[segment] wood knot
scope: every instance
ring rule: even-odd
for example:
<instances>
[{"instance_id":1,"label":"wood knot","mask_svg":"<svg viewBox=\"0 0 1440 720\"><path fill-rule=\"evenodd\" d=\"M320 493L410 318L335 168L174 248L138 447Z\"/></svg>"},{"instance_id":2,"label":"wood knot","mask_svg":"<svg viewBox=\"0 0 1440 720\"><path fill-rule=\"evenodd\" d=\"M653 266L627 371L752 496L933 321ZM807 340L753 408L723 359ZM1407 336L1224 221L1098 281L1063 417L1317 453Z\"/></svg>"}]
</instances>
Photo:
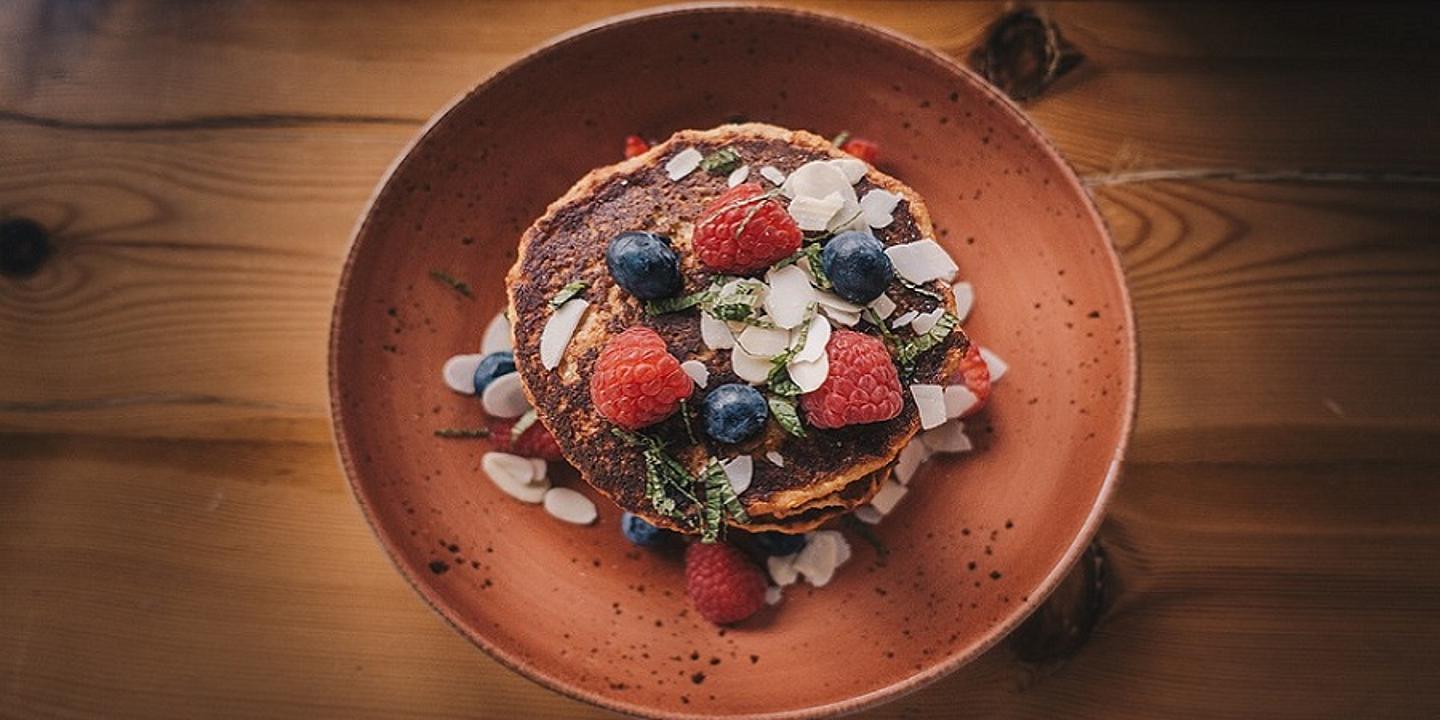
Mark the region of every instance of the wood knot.
<instances>
[{"instance_id":1,"label":"wood knot","mask_svg":"<svg viewBox=\"0 0 1440 720\"><path fill-rule=\"evenodd\" d=\"M970 53L969 62L974 69L1012 98L1022 100L1036 97L1058 78L1078 66L1085 56L1062 37L1055 23L1026 7L1006 13L989 28L983 43Z\"/></svg>"},{"instance_id":2,"label":"wood knot","mask_svg":"<svg viewBox=\"0 0 1440 720\"><path fill-rule=\"evenodd\" d=\"M1006 643L1021 661L1032 663L1042 663L1064 659L1078 651L1088 639L1106 607L1106 570L1104 549L1096 542L1092 542L1076 565L1045 602L1010 635Z\"/></svg>"},{"instance_id":3,"label":"wood knot","mask_svg":"<svg viewBox=\"0 0 1440 720\"><path fill-rule=\"evenodd\" d=\"M0 273L8 277L27 277L34 274L53 253L53 246L48 232L38 223L27 218L12 218L0 222Z\"/></svg>"}]
</instances>

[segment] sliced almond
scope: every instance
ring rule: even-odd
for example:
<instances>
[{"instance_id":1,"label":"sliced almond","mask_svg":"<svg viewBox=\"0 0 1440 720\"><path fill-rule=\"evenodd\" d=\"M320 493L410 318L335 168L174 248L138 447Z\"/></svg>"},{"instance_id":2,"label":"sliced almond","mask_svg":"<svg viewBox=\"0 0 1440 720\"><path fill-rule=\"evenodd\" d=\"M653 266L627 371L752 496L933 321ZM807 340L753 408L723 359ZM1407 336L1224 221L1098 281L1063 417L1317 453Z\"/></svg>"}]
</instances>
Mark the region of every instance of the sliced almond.
<instances>
[{"instance_id":1,"label":"sliced almond","mask_svg":"<svg viewBox=\"0 0 1440 720\"><path fill-rule=\"evenodd\" d=\"M779 269L766 272L766 282L769 287L763 303L768 315L777 326L787 329L793 328L801 324L811 303L816 302L815 291L804 270L794 265L790 265Z\"/></svg>"},{"instance_id":2,"label":"sliced almond","mask_svg":"<svg viewBox=\"0 0 1440 720\"><path fill-rule=\"evenodd\" d=\"M975 295L973 285L966 281L956 282L952 287L956 306L955 314L960 323L964 323L971 312L975 301Z\"/></svg>"},{"instance_id":3,"label":"sliced almond","mask_svg":"<svg viewBox=\"0 0 1440 720\"><path fill-rule=\"evenodd\" d=\"M916 335L923 335L929 332L936 325L940 318L946 311L942 306L929 312L918 314L910 324L911 328Z\"/></svg>"},{"instance_id":4,"label":"sliced almond","mask_svg":"<svg viewBox=\"0 0 1440 720\"><path fill-rule=\"evenodd\" d=\"M742 347L735 347L731 352L731 363L733 371L742 379L752 384L758 385L766 382L773 367L770 358L757 357L746 353Z\"/></svg>"},{"instance_id":5,"label":"sliced almond","mask_svg":"<svg viewBox=\"0 0 1440 720\"><path fill-rule=\"evenodd\" d=\"M835 571L851 557L852 552L849 544L840 532L829 530L821 530L808 535L806 545L795 560L794 568L805 576L806 581L814 587L823 587L833 579Z\"/></svg>"},{"instance_id":6,"label":"sliced almond","mask_svg":"<svg viewBox=\"0 0 1440 720\"><path fill-rule=\"evenodd\" d=\"M859 200L859 207L866 224L873 228L883 228L889 226L893 221L893 212L901 199L900 195L878 188L868 192Z\"/></svg>"},{"instance_id":7,"label":"sliced almond","mask_svg":"<svg viewBox=\"0 0 1440 720\"><path fill-rule=\"evenodd\" d=\"M700 316L700 327L702 340L707 347L713 350L728 349L735 346L735 338L727 323L702 312Z\"/></svg>"},{"instance_id":8,"label":"sliced almond","mask_svg":"<svg viewBox=\"0 0 1440 720\"><path fill-rule=\"evenodd\" d=\"M811 392L819 388L828 376L829 370L829 360L827 354L821 354L816 360L808 362L799 362L793 361L787 364L787 370L791 378L799 388L802 393Z\"/></svg>"},{"instance_id":9,"label":"sliced almond","mask_svg":"<svg viewBox=\"0 0 1440 720\"><path fill-rule=\"evenodd\" d=\"M914 242L889 246L885 251L890 258L896 273L913 283L920 284L941 278L948 282L954 278L958 268L947 252L932 239L927 238Z\"/></svg>"},{"instance_id":10,"label":"sliced almond","mask_svg":"<svg viewBox=\"0 0 1440 720\"><path fill-rule=\"evenodd\" d=\"M863 161L856 158L838 158L829 160L828 163L841 171L849 183L853 185L859 182L864 178L869 169L868 165Z\"/></svg>"},{"instance_id":11,"label":"sliced almond","mask_svg":"<svg viewBox=\"0 0 1440 720\"><path fill-rule=\"evenodd\" d=\"M788 586L796 582L798 578L798 573L794 566L799 553L785 556L772 556L766 559L767 570L772 582L781 587Z\"/></svg>"},{"instance_id":12,"label":"sliced almond","mask_svg":"<svg viewBox=\"0 0 1440 720\"><path fill-rule=\"evenodd\" d=\"M543 497L543 505L546 511L554 517L563 521L579 525L588 525L594 522L599 516L595 504L582 494L570 488L555 487L548 490Z\"/></svg>"},{"instance_id":13,"label":"sliced almond","mask_svg":"<svg viewBox=\"0 0 1440 720\"><path fill-rule=\"evenodd\" d=\"M819 359L824 353L832 332L830 322L823 316L817 313L808 325L808 330L804 331L806 336L804 345L797 351L792 360L796 362L813 362ZM797 328L791 331L792 336L790 342L797 340L801 330Z\"/></svg>"},{"instance_id":14,"label":"sliced almond","mask_svg":"<svg viewBox=\"0 0 1440 720\"><path fill-rule=\"evenodd\" d=\"M852 313L829 307L821 307L824 314L837 324L846 327L852 327L859 323L861 315L858 313Z\"/></svg>"},{"instance_id":15,"label":"sliced almond","mask_svg":"<svg viewBox=\"0 0 1440 720\"><path fill-rule=\"evenodd\" d=\"M703 389L707 386L709 377L709 370L701 361L691 359L681 363L680 367L694 382L699 388Z\"/></svg>"},{"instance_id":16,"label":"sliced almond","mask_svg":"<svg viewBox=\"0 0 1440 720\"><path fill-rule=\"evenodd\" d=\"M911 310L900 315L891 322L891 327L897 329L909 324L919 316L919 311Z\"/></svg>"},{"instance_id":17,"label":"sliced almond","mask_svg":"<svg viewBox=\"0 0 1440 720\"><path fill-rule=\"evenodd\" d=\"M694 148L688 148L673 156L665 165L665 169L670 180L677 181L684 178L698 168L703 158L702 153Z\"/></svg>"},{"instance_id":18,"label":"sliced almond","mask_svg":"<svg viewBox=\"0 0 1440 720\"><path fill-rule=\"evenodd\" d=\"M579 298L574 298L567 301L554 311L546 323L541 335L539 353L543 368L552 370L558 367L578 325L589 306L586 300Z\"/></svg>"},{"instance_id":19,"label":"sliced almond","mask_svg":"<svg viewBox=\"0 0 1440 720\"><path fill-rule=\"evenodd\" d=\"M730 483L732 489L736 495L743 494L749 487L752 481L754 465L751 455L742 455L721 463L722 468Z\"/></svg>"},{"instance_id":20,"label":"sliced almond","mask_svg":"<svg viewBox=\"0 0 1440 720\"><path fill-rule=\"evenodd\" d=\"M541 503L549 486L548 481L535 481L534 468L529 459L507 453L487 452L482 457L482 469L495 485L508 495L522 502L533 504Z\"/></svg>"},{"instance_id":21,"label":"sliced almond","mask_svg":"<svg viewBox=\"0 0 1440 720\"><path fill-rule=\"evenodd\" d=\"M881 488L871 500L870 504L881 513L887 515L891 513L895 507L908 491L908 487L892 480L888 480L883 483Z\"/></svg>"},{"instance_id":22,"label":"sliced almond","mask_svg":"<svg viewBox=\"0 0 1440 720\"><path fill-rule=\"evenodd\" d=\"M736 338L737 345L751 356L761 358L771 358L784 352L790 344L791 338L791 332L783 329L775 328L766 328L755 326L748 326Z\"/></svg>"},{"instance_id":23,"label":"sliced almond","mask_svg":"<svg viewBox=\"0 0 1440 720\"><path fill-rule=\"evenodd\" d=\"M485 389L481 396L483 409L489 416L497 418L518 418L530 409L530 404L523 391L523 387L518 373L510 373L494 379Z\"/></svg>"},{"instance_id":24,"label":"sliced almond","mask_svg":"<svg viewBox=\"0 0 1440 720\"><path fill-rule=\"evenodd\" d=\"M918 407L922 431L937 427L945 422L946 415L943 388L939 385L927 384L913 384L909 386Z\"/></svg>"},{"instance_id":25,"label":"sliced almond","mask_svg":"<svg viewBox=\"0 0 1440 720\"><path fill-rule=\"evenodd\" d=\"M912 440L899 453L894 472L894 479L903 484L907 484L919 468L929 457L931 453L928 447L922 442Z\"/></svg>"},{"instance_id":26,"label":"sliced almond","mask_svg":"<svg viewBox=\"0 0 1440 720\"><path fill-rule=\"evenodd\" d=\"M816 291L817 300L821 306L842 311L848 313L860 313L864 310L864 306L848 301L834 293L826 291Z\"/></svg>"},{"instance_id":27,"label":"sliced almond","mask_svg":"<svg viewBox=\"0 0 1440 720\"><path fill-rule=\"evenodd\" d=\"M538 458L527 458L532 466L534 473L531 484L536 484L548 481L548 464L544 459Z\"/></svg>"},{"instance_id":28,"label":"sliced almond","mask_svg":"<svg viewBox=\"0 0 1440 720\"><path fill-rule=\"evenodd\" d=\"M945 387L944 394L946 414L948 419L960 418L970 412L978 403L978 397L964 385L950 385Z\"/></svg>"},{"instance_id":29,"label":"sliced almond","mask_svg":"<svg viewBox=\"0 0 1440 720\"><path fill-rule=\"evenodd\" d=\"M891 316L897 308L897 304L887 294L882 294L869 304L869 308L873 310L879 319L883 321Z\"/></svg>"},{"instance_id":30,"label":"sliced almond","mask_svg":"<svg viewBox=\"0 0 1440 720\"><path fill-rule=\"evenodd\" d=\"M844 207L845 202L839 193L832 193L822 198L816 198L808 196L798 196L792 200L787 210L801 230L808 231L822 231L828 228L831 220Z\"/></svg>"},{"instance_id":31,"label":"sliced almond","mask_svg":"<svg viewBox=\"0 0 1440 720\"><path fill-rule=\"evenodd\" d=\"M774 184L778 186L783 185L787 179L785 173L773 166L764 166L759 171L760 175Z\"/></svg>"},{"instance_id":32,"label":"sliced almond","mask_svg":"<svg viewBox=\"0 0 1440 720\"><path fill-rule=\"evenodd\" d=\"M473 395L475 391L474 374L484 354L461 354L449 358L442 367L442 376L446 386L458 393L469 395Z\"/></svg>"},{"instance_id":33,"label":"sliced almond","mask_svg":"<svg viewBox=\"0 0 1440 720\"><path fill-rule=\"evenodd\" d=\"M988 368L991 382L997 382L1005 375L1008 370L1008 364L991 350L982 346L979 350L979 353L986 364Z\"/></svg>"},{"instance_id":34,"label":"sliced almond","mask_svg":"<svg viewBox=\"0 0 1440 720\"><path fill-rule=\"evenodd\" d=\"M512 349L511 328L509 321L504 312L500 312L495 315L485 329L482 339L480 350L480 354L488 354Z\"/></svg>"},{"instance_id":35,"label":"sliced almond","mask_svg":"<svg viewBox=\"0 0 1440 720\"><path fill-rule=\"evenodd\" d=\"M934 452L954 453L967 452L973 450L973 444L965 432L963 423L956 421L952 421L932 430L922 433L920 438L927 448Z\"/></svg>"},{"instance_id":36,"label":"sliced almond","mask_svg":"<svg viewBox=\"0 0 1440 720\"><path fill-rule=\"evenodd\" d=\"M750 171L749 165L742 165L730 173L727 177L727 187L734 187L746 181Z\"/></svg>"},{"instance_id":37,"label":"sliced almond","mask_svg":"<svg viewBox=\"0 0 1440 720\"><path fill-rule=\"evenodd\" d=\"M783 456L777 451L772 450L765 453L765 457L769 462L777 467L783 468L785 464Z\"/></svg>"},{"instance_id":38,"label":"sliced almond","mask_svg":"<svg viewBox=\"0 0 1440 720\"><path fill-rule=\"evenodd\" d=\"M777 585L770 585L766 587L765 596L765 601L767 605L772 606L779 604L783 599L783 589Z\"/></svg>"},{"instance_id":39,"label":"sliced almond","mask_svg":"<svg viewBox=\"0 0 1440 720\"><path fill-rule=\"evenodd\" d=\"M872 505L867 504L859 507L853 513L856 518L865 523L871 525L878 525L884 516L881 512Z\"/></svg>"},{"instance_id":40,"label":"sliced almond","mask_svg":"<svg viewBox=\"0 0 1440 720\"><path fill-rule=\"evenodd\" d=\"M854 189L843 171L826 161L817 160L809 162L799 167L788 176L782 188L782 192L792 198L800 197L823 198L833 193L839 193L842 199L854 197Z\"/></svg>"}]
</instances>

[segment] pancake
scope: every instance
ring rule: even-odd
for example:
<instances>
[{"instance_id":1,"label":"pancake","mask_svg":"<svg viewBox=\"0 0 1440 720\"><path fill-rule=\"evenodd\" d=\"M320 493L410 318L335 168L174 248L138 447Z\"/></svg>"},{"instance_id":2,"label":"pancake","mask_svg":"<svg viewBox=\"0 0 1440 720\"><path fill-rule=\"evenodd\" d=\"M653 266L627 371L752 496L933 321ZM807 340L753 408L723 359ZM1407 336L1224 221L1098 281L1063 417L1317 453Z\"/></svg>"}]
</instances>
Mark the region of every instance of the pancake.
<instances>
[{"instance_id":1,"label":"pancake","mask_svg":"<svg viewBox=\"0 0 1440 720\"><path fill-rule=\"evenodd\" d=\"M698 169L678 181L670 180L664 166L675 155L691 147L707 155L725 147L737 152L756 180L759 167L772 166L787 174L808 161L849 158L820 136L761 124L740 124L703 131L682 131L640 156L588 173L522 235L518 258L507 279L516 366L539 419L555 437L566 458L592 486L624 508L660 526L687 532L699 530L699 507L692 503L671 516L657 511L647 498L644 449L616 435L590 401L589 374L606 340L637 324L655 329L678 360L700 360L710 372L708 387L741 381L730 365L730 352L710 350L702 340L697 309L652 316L610 277L603 258L608 241L621 231L644 230L667 235L680 258L685 294L709 287L716 275L701 267L690 244L695 222L707 205L727 189L726 176ZM846 512L867 501L879 484L871 479L883 472L919 428L918 409L907 390L901 414L891 420L830 430L808 427L805 438L792 437L772 421L758 437L739 445L723 445L702 435L694 411L705 391L698 388L683 411L641 432L696 478L712 459L748 454L755 458L752 482L738 500L757 525L803 525L833 511ZM876 187L901 196L890 225L872 232L887 246L934 237L930 216L918 194L895 179L870 168L854 187L859 196ZM546 370L539 360L539 341L551 313L550 300L573 282L589 283L582 295L590 304L556 369ZM957 366L969 342L958 327L933 348L919 355L903 383L943 384ZM942 281L927 283L922 294L897 281L886 292L897 304L896 314L955 308L950 286ZM777 451L784 459L783 469L765 460L766 452ZM862 320L852 329L877 336L880 330Z\"/></svg>"}]
</instances>

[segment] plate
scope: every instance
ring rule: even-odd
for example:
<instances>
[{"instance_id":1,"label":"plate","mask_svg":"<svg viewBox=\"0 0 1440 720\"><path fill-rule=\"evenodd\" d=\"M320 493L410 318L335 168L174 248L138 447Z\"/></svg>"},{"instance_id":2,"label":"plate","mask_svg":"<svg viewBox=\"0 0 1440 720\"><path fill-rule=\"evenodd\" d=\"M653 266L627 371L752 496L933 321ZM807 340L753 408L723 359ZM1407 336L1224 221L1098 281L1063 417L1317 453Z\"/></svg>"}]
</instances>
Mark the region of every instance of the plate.
<instances>
[{"instance_id":1,"label":"plate","mask_svg":"<svg viewBox=\"0 0 1440 720\"><path fill-rule=\"evenodd\" d=\"M398 569L444 620L504 664L566 695L628 713L661 717L812 717L866 707L938 679L990 648L1039 604L1075 561L1098 526L1129 436L1137 389L1134 327L1123 274L1102 220L1071 169L1023 113L992 87L941 54L886 31L831 16L771 8L692 7L623 16L557 38L478 85L436 116L384 177L357 229L336 298L330 357L332 416L342 463L364 514ZM855 556L824 589L791 587L781 605L736 628L719 631L687 608L680 559L635 550L617 531L620 510L603 501L596 526L570 526L502 495L479 470L486 441L437 438L435 428L481 424L480 403L446 389L439 368L453 354L477 351L484 326L503 305L503 279L524 228L587 170L617 161L626 134L663 138L678 128L705 128L742 118L833 134L843 129L881 143L880 166L925 196L940 237L979 296L965 329L1011 365L985 414L967 423L978 451L929 463L912 482L912 494L877 530L889 554L857 541ZM468 284L468 298L430 275L438 269Z\"/></svg>"}]
</instances>

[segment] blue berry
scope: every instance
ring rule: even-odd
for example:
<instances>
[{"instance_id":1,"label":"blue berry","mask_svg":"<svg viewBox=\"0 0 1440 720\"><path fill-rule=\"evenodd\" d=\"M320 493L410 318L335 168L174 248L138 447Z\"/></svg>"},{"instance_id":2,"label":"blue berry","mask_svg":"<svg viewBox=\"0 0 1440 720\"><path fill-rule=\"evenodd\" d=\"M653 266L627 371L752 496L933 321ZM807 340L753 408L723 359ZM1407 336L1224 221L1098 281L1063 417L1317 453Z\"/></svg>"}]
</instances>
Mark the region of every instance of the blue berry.
<instances>
[{"instance_id":1,"label":"blue berry","mask_svg":"<svg viewBox=\"0 0 1440 720\"><path fill-rule=\"evenodd\" d=\"M663 542L672 533L653 525L642 518L626 511L621 518L621 529L625 536L635 545L643 547L653 547Z\"/></svg>"},{"instance_id":2,"label":"blue berry","mask_svg":"<svg viewBox=\"0 0 1440 720\"><path fill-rule=\"evenodd\" d=\"M478 364L474 375L475 395L480 395L491 382L504 375L517 372L512 351L499 351L485 356Z\"/></svg>"},{"instance_id":3,"label":"blue berry","mask_svg":"<svg viewBox=\"0 0 1440 720\"><path fill-rule=\"evenodd\" d=\"M718 387L708 393L703 402L702 417L706 433L716 440L725 443L739 443L754 436L763 428L768 417L767 403L761 393L749 385L730 383Z\"/></svg>"},{"instance_id":4,"label":"blue berry","mask_svg":"<svg viewBox=\"0 0 1440 720\"><path fill-rule=\"evenodd\" d=\"M619 234L609 242L606 252L606 265L617 284L641 301L670 297L680 292L682 284L678 257L673 249L669 238L654 233L633 231Z\"/></svg>"},{"instance_id":5,"label":"blue berry","mask_svg":"<svg viewBox=\"0 0 1440 720\"><path fill-rule=\"evenodd\" d=\"M771 531L767 531L753 535L757 545L769 556L788 556L799 552L806 546L806 537L802 534L788 534Z\"/></svg>"},{"instance_id":6,"label":"blue berry","mask_svg":"<svg viewBox=\"0 0 1440 720\"><path fill-rule=\"evenodd\" d=\"M859 231L847 231L836 236L827 243L822 252L822 265L825 273L832 283L836 294L849 301L862 304L868 303L881 295L890 284L894 276L894 269L882 243L874 237Z\"/></svg>"}]
</instances>

